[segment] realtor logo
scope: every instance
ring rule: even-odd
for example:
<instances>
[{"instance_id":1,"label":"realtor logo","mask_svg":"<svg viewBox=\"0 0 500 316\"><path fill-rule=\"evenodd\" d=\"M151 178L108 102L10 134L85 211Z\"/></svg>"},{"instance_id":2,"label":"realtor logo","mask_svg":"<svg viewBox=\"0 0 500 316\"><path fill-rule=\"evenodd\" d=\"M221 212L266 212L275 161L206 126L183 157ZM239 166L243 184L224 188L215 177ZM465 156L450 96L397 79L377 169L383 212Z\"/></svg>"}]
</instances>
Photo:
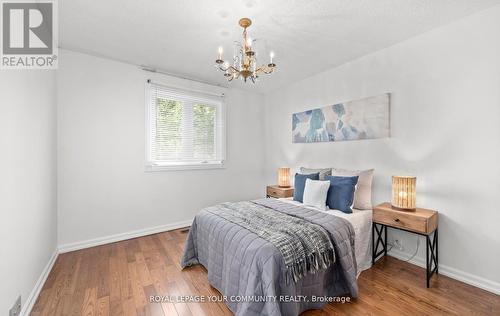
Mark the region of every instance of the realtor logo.
<instances>
[{"instance_id":1,"label":"realtor logo","mask_svg":"<svg viewBox=\"0 0 500 316\"><path fill-rule=\"evenodd\" d=\"M57 28L56 21L57 17L55 0L35 1L22 1L2 0L1 5L2 29L1 34L2 38L1 57L1 68L14 69L53 69L57 68Z\"/></svg>"}]
</instances>

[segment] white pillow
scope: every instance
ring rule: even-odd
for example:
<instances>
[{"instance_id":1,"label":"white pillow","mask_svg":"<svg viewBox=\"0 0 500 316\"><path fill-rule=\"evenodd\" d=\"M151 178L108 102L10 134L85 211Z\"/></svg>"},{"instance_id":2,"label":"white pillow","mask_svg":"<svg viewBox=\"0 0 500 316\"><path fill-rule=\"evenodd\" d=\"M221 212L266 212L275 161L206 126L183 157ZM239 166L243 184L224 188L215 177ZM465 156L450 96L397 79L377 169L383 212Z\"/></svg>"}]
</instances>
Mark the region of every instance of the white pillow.
<instances>
[{"instance_id":1,"label":"white pillow","mask_svg":"<svg viewBox=\"0 0 500 316\"><path fill-rule=\"evenodd\" d=\"M327 194L330 187L330 181L325 181L306 179L304 192L303 197L303 204L316 207L322 210L326 210L326 204Z\"/></svg>"}]
</instances>

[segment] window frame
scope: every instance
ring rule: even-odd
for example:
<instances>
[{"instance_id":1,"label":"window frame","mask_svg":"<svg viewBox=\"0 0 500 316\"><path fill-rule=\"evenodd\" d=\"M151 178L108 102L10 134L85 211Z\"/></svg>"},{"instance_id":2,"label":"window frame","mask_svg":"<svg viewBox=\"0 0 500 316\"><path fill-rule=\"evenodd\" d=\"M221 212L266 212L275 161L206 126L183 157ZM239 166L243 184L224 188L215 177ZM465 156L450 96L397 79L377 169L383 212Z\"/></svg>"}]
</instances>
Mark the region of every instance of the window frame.
<instances>
[{"instance_id":1,"label":"window frame","mask_svg":"<svg viewBox=\"0 0 500 316\"><path fill-rule=\"evenodd\" d=\"M148 80L145 85L145 142L146 146L145 159L145 171L165 171L188 170L196 170L219 169L225 168L226 156L226 111L224 99L224 94L217 94L204 91L186 89L175 86L161 84ZM216 123L217 128L216 135L216 145L220 154L220 159L209 161L154 161L152 158L153 145L155 132L154 112L156 111L156 104L153 110L151 99L153 96L154 86L161 87L175 91L180 94L183 94L189 97L189 94L210 96L206 105L214 106L217 108ZM190 101L191 108L196 102Z\"/></svg>"}]
</instances>

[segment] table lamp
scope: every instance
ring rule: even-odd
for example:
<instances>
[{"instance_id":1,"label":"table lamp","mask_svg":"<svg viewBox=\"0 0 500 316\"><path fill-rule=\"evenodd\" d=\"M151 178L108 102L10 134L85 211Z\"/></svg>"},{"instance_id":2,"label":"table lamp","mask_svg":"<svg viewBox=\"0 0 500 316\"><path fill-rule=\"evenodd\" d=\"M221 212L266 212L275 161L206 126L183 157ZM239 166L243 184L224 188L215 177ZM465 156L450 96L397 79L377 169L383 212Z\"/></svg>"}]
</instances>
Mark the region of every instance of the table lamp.
<instances>
[{"instance_id":1,"label":"table lamp","mask_svg":"<svg viewBox=\"0 0 500 316\"><path fill-rule=\"evenodd\" d=\"M392 207L397 209L406 210L416 210L416 177L408 176L392 176Z\"/></svg>"},{"instance_id":2,"label":"table lamp","mask_svg":"<svg viewBox=\"0 0 500 316\"><path fill-rule=\"evenodd\" d=\"M278 169L278 186L281 187L290 187L290 168L286 167L283 167Z\"/></svg>"}]
</instances>

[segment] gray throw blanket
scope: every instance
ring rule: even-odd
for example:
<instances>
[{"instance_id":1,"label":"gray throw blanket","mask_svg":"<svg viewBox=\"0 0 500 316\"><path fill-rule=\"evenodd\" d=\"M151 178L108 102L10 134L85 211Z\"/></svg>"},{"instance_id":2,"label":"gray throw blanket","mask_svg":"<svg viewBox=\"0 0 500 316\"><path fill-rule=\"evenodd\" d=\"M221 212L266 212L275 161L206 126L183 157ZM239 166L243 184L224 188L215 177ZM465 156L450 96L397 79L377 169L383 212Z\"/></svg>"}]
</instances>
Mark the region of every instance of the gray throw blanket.
<instances>
[{"instance_id":1,"label":"gray throw blanket","mask_svg":"<svg viewBox=\"0 0 500 316\"><path fill-rule=\"evenodd\" d=\"M295 282L307 273L314 273L319 270L326 269L335 259L333 246L328 233L323 227L309 222L301 218L274 211L268 207L248 201L243 202L225 203L211 207L206 208L206 211L219 216L231 222L241 226L273 244L282 254L287 269L286 282L292 280Z\"/></svg>"},{"instance_id":2,"label":"gray throw blanket","mask_svg":"<svg viewBox=\"0 0 500 316\"><path fill-rule=\"evenodd\" d=\"M296 282L286 282L287 268L282 254L278 248L272 243L241 225L232 222L205 209L201 210L196 216L190 228L181 262L182 268L201 263L207 270L208 282L227 298L225 302L236 316L288 316L297 315L308 309L319 308L325 304L324 300L312 301L313 297L336 296L349 294L354 298L359 294L356 279L356 259L354 255L354 230L349 221L326 212L321 212L273 199L261 199L253 202L267 208L270 218L281 212L322 227L327 231L335 251L335 263L331 263L327 269L319 270L315 273L307 273ZM281 297L296 297L303 296L305 300L282 300ZM248 207L240 206L241 211L245 211ZM279 223L273 228L277 229L283 224ZM257 298L249 301L245 298ZM233 298L244 298L239 300Z\"/></svg>"}]
</instances>

